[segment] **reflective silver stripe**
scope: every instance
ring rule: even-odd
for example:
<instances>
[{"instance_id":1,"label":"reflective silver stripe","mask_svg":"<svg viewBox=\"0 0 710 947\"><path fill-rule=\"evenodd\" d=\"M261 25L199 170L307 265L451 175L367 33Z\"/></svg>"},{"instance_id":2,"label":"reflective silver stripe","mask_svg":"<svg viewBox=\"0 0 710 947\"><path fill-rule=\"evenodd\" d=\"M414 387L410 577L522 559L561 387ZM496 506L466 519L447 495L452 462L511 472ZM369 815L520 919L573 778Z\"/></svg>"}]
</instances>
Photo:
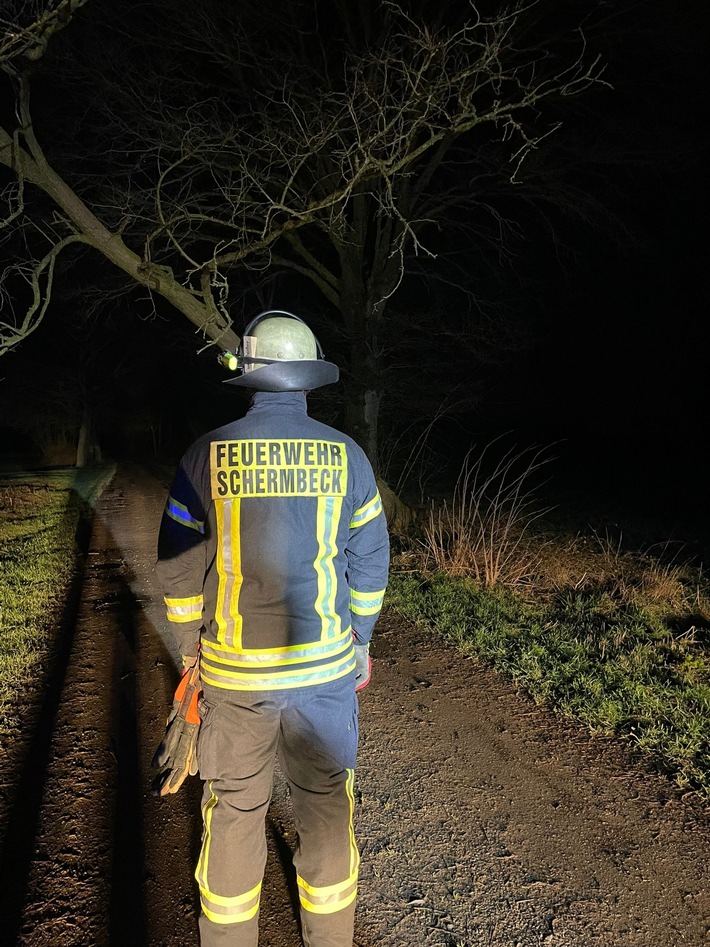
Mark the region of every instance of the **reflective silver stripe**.
<instances>
[{"instance_id":1,"label":"reflective silver stripe","mask_svg":"<svg viewBox=\"0 0 710 947\"><path fill-rule=\"evenodd\" d=\"M202 807L202 815L204 827L202 845L200 855L195 873L195 878L200 888L207 888L207 874L211 844L211 826L213 810L218 804L218 799L213 787L213 781L208 781L208 788L211 796Z\"/></svg>"},{"instance_id":2,"label":"reflective silver stripe","mask_svg":"<svg viewBox=\"0 0 710 947\"><path fill-rule=\"evenodd\" d=\"M211 921L220 924L229 924L241 922L251 919L258 912L261 887L261 882L247 892L231 897L216 895L210 891L208 882L210 853L212 834L212 814L219 801L211 780L208 784L210 796L202 809L204 827L202 847L195 874L195 878L199 885L202 910Z\"/></svg>"},{"instance_id":3,"label":"reflective silver stripe","mask_svg":"<svg viewBox=\"0 0 710 947\"><path fill-rule=\"evenodd\" d=\"M340 678L352 672L355 667L354 648L350 648L344 657L326 664L319 664L309 669L300 668L293 670L274 669L272 673L245 673L219 663L211 661L203 651L202 656L200 674L202 681L216 687L235 690L274 690L315 685Z\"/></svg>"},{"instance_id":4,"label":"reflective silver stripe","mask_svg":"<svg viewBox=\"0 0 710 947\"><path fill-rule=\"evenodd\" d=\"M337 535L342 509L342 497L318 497L316 519L316 538L318 545L318 551L313 565L316 573L318 593L315 602L315 609L321 620L321 640L340 638L342 631L341 619L336 609L336 597L338 585L334 563L334 559L338 552Z\"/></svg>"},{"instance_id":5,"label":"reflective silver stripe","mask_svg":"<svg viewBox=\"0 0 710 947\"><path fill-rule=\"evenodd\" d=\"M348 906L357 897L357 874L355 879L345 882L346 887L341 890L334 890L341 886L332 886L332 888L316 888L308 886L310 890L305 887L302 879L298 877L299 900L302 907L308 912L320 914L331 914L341 910Z\"/></svg>"},{"instance_id":6,"label":"reflective silver stripe","mask_svg":"<svg viewBox=\"0 0 710 947\"><path fill-rule=\"evenodd\" d=\"M383 508L379 491L377 491L374 497L366 504L354 512L349 525L352 530L365 524L373 519L381 513Z\"/></svg>"},{"instance_id":7,"label":"reflective silver stripe","mask_svg":"<svg viewBox=\"0 0 710 947\"><path fill-rule=\"evenodd\" d=\"M357 894L357 883L360 859L354 836L353 823L354 801L354 769L348 769L345 790L347 794L349 810L349 842L350 848L349 871L349 877L343 881L329 886L321 886L311 885L299 875L297 875L300 902L303 909L312 913L323 914L336 913L352 903Z\"/></svg>"},{"instance_id":8,"label":"reflective silver stripe","mask_svg":"<svg viewBox=\"0 0 710 947\"><path fill-rule=\"evenodd\" d=\"M384 598L385 590L373 592L359 592L351 589L350 600L350 607L352 611L359 615L371 615L376 614L381 610Z\"/></svg>"},{"instance_id":9,"label":"reflective silver stripe","mask_svg":"<svg viewBox=\"0 0 710 947\"><path fill-rule=\"evenodd\" d=\"M256 887L243 894L232 897L219 896L204 888L200 887L200 897L202 910L209 920L218 924L231 924L243 922L252 919L256 914L259 908L261 888L261 881Z\"/></svg>"},{"instance_id":10,"label":"reflective silver stripe","mask_svg":"<svg viewBox=\"0 0 710 947\"><path fill-rule=\"evenodd\" d=\"M204 521L199 520L191 515L188 509L185 505L180 503L171 496L169 496L166 504L165 511L166 515L182 525L195 530L201 534L205 533L205 526Z\"/></svg>"},{"instance_id":11,"label":"reflective silver stripe","mask_svg":"<svg viewBox=\"0 0 710 947\"><path fill-rule=\"evenodd\" d=\"M186 623L195 620L201 620L203 607L203 595L182 598L175 598L165 597L166 611L168 620L177 623Z\"/></svg>"},{"instance_id":12,"label":"reflective silver stripe","mask_svg":"<svg viewBox=\"0 0 710 947\"><path fill-rule=\"evenodd\" d=\"M309 645L247 651L221 648L209 641L203 640L201 652L215 661L237 667L245 667L261 665L280 666L317 660L329 656L333 657L348 649L351 643L352 632L349 627L339 638L324 643L319 642Z\"/></svg>"},{"instance_id":13,"label":"reflective silver stripe","mask_svg":"<svg viewBox=\"0 0 710 947\"><path fill-rule=\"evenodd\" d=\"M236 499L215 502L217 524L217 569L219 577L216 612L219 640L223 645L230 646L238 645L241 638L242 618L238 610L238 602L243 578L241 570L240 528L241 518L241 501Z\"/></svg>"}]
</instances>

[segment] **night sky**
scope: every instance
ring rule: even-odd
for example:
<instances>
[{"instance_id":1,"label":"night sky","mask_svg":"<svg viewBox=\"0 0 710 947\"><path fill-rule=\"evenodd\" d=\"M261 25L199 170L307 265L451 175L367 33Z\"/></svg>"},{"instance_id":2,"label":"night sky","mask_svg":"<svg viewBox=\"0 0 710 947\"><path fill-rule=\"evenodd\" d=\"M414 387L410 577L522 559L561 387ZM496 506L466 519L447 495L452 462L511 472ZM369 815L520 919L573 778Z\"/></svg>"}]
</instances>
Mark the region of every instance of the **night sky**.
<instances>
[{"instance_id":1,"label":"night sky","mask_svg":"<svg viewBox=\"0 0 710 947\"><path fill-rule=\"evenodd\" d=\"M518 432L522 441L549 445L557 460L550 469L560 499L572 497L579 507L629 525L647 522L653 535L710 539L706 436L710 391L710 327L706 294L708 263L708 73L705 61L710 35L707 6L684 4L675 23L658 16L659 4L638 4L639 35L609 55L608 77L615 89L598 108L598 135L628 126L629 145L636 153L629 163L609 170L604 180L624 233L607 226L580 231L575 245L576 261L563 272L550 273L537 303L546 311L536 339L511 372L502 373L481 410L481 428Z\"/></svg>"},{"instance_id":2,"label":"night sky","mask_svg":"<svg viewBox=\"0 0 710 947\"><path fill-rule=\"evenodd\" d=\"M577 510L606 511L611 518L646 519L656 532L705 539L709 533L706 469L708 396L707 236L708 86L704 57L709 38L707 3L671 4L650 2L624 5L625 12L600 44L612 90L593 95L584 110L569 120L583 143L611 152L607 160L591 168L580 163L579 178L610 212L594 222L562 217L558 223L563 249L557 253L533 226L518 247L513 308L524 329L525 342L486 366L472 365L484 380L480 400L443 433L456 441L455 454L502 432L519 444L550 444L557 459L550 469L554 497L577 505ZM66 330L66 318L82 306L76 273L88 267L94 280L105 270L103 264L81 260L60 278L58 294L43 328L0 363L0 403L6 423L5 444L14 441L9 427L19 391L52 386L62 373L54 370L59 352L64 366L82 349L110 418L158 402L173 406L172 454L205 428L243 410L243 401L222 388L212 353L195 357L195 340L185 319L159 307L157 318L142 321L142 304L133 302L129 317L118 302L106 315L108 331ZM290 279L280 283L268 303L307 316L311 290ZM253 297L234 306L236 328L263 306ZM107 448L120 453L126 443L106 433ZM184 424L189 401L202 408ZM331 337L327 327L317 330L325 346ZM12 245L5 243L0 252L11 259ZM613 22L615 4L605 6Z\"/></svg>"},{"instance_id":3,"label":"night sky","mask_svg":"<svg viewBox=\"0 0 710 947\"><path fill-rule=\"evenodd\" d=\"M589 239L585 271L549 298L549 319L535 347L520 361L519 370L499 380L488 411L491 423L517 429L540 443L555 443L554 452L563 459L577 490L611 500L616 511L624 505L652 515L657 511L667 523L676 518L679 526L706 529L709 511L704 458L710 388L708 365L710 338L705 290L707 266L707 198L702 194L705 157L699 158L687 181L639 192L638 198L653 208L653 221L641 234L641 246L624 251Z\"/></svg>"}]
</instances>

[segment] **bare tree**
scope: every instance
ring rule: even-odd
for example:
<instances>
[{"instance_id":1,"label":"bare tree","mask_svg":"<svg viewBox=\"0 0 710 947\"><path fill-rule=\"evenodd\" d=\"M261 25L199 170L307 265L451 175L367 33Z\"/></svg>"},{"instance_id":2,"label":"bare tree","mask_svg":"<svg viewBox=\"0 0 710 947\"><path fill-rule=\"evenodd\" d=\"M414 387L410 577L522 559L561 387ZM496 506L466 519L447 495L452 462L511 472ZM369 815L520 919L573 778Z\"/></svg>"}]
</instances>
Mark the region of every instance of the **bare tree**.
<instances>
[{"instance_id":1,"label":"bare tree","mask_svg":"<svg viewBox=\"0 0 710 947\"><path fill-rule=\"evenodd\" d=\"M0 126L0 162L13 172L16 181L3 192L8 207L3 226L26 224L40 235L48 246L45 252L7 268L3 277L23 276L29 285L32 297L25 310L19 313L13 307L11 295L4 293L2 300L6 316L0 323L0 355L6 352L36 329L46 314L51 298L56 262L60 253L69 246L79 244L95 249L137 283L164 297L197 326L204 336L227 348L235 348L239 341L230 328L231 320L214 295L208 273L197 291L183 285L169 267L162 267L137 253L123 240L123 226L108 227L90 208L49 162L36 136L30 106L30 81L54 34L69 23L75 13L88 0L53 0L28 25L7 27L0 43L0 64L14 82L17 92L17 123L11 132ZM26 184L37 186L57 208L51 221L24 221Z\"/></svg>"},{"instance_id":2,"label":"bare tree","mask_svg":"<svg viewBox=\"0 0 710 947\"><path fill-rule=\"evenodd\" d=\"M30 80L47 47L37 18L27 29L25 46L4 45L12 55L3 64L17 87L18 119L13 128L0 130L0 162L13 172L5 224L33 227L31 244L44 249L14 268L30 283L32 299L24 311L2 321L1 352L31 332L47 312L57 254L74 243L96 249L133 280L165 298L192 321L204 337L228 349L236 344L229 315L230 281L240 268L283 267L310 280L333 311L349 347L346 381L347 426L378 465L378 422L386 358L384 332L389 304L410 267L436 256L436 226L453 213L470 213L468 240L493 240L504 253L507 222L485 196L491 178L517 185L525 162L558 127L543 118L545 102L576 95L603 81L599 61L588 55L583 36L548 37L539 31L544 0L521 3L487 17L473 3L449 4L446 24L410 14L394 3L332 4L329 23L317 21L318 4L273 5L267 39L260 35L264 7L203 3L185 15L185 4L164 0L143 13L160 17L164 51L150 63L149 19L141 27L145 71L135 80L118 57L104 57L100 81L107 94L96 122L116 156L103 171L74 180L69 162L60 175L39 144L30 107ZM51 199L56 211L40 225L26 216L26 185L33 185ZM81 4L67 0L44 11L66 22Z\"/></svg>"}]
</instances>

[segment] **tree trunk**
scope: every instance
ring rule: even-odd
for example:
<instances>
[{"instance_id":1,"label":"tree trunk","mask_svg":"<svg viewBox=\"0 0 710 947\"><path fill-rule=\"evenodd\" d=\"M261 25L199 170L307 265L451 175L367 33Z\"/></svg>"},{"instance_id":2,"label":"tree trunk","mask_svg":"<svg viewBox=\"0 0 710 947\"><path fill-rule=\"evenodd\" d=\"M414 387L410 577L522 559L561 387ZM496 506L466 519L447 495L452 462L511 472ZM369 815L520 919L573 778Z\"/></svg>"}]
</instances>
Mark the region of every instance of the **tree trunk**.
<instances>
[{"instance_id":1,"label":"tree trunk","mask_svg":"<svg viewBox=\"0 0 710 947\"><path fill-rule=\"evenodd\" d=\"M345 379L346 401L345 423L347 432L357 441L366 453L376 474L379 472L380 460L378 439L379 429L379 416L382 393L382 367L377 352L377 325L375 316L368 317L366 308L355 303L346 306L346 300L341 300L343 314L351 336L349 366L349 372Z\"/></svg>"},{"instance_id":2,"label":"tree trunk","mask_svg":"<svg viewBox=\"0 0 710 947\"><path fill-rule=\"evenodd\" d=\"M85 401L82 412L82 418L78 435L75 467L82 468L89 464L100 463L102 458L101 449L95 438L94 414L89 402Z\"/></svg>"},{"instance_id":3,"label":"tree trunk","mask_svg":"<svg viewBox=\"0 0 710 947\"><path fill-rule=\"evenodd\" d=\"M376 474L379 470L379 457L378 434L379 411L381 399L381 392L373 388L362 386L355 379L350 383L346 385L346 427L348 432L363 448L369 459Z\"/></svg>"},{"instance_id":4,"label":"tree trunk","mask_svg":"<svg viewBox=\"0 0 710 947\"><path fill-rule=\"evenodd\" d=\"M90 460L92 418L89 406L85 403L83 410L82 419L79 430L75 466L78 468L84 468Z\"/></svg>"}]
</instances>

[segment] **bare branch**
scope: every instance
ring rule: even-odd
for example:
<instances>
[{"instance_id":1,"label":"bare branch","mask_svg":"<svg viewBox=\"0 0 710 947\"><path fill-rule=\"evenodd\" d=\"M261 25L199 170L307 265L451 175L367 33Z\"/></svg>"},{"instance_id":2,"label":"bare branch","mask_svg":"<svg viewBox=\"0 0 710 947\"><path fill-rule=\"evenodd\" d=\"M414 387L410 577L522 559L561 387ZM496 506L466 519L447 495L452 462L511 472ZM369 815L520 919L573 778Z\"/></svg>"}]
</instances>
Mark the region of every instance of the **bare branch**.
<instances>
[{"instance_id":1,"label":"bare branch","mask_svg":"<svg viewBox=\"0 0 710 947\"><path fill-rule=\"evenodd\" d=\"M21 58L34 63L44 55L51 37L70 22L75 12L86 4L89 0L49 0L44 6L40 3L22 3L22 13L28 21L24 26L18 21L12 21L3 16L0 20L0 67L8 71L14 61Z\"/></svg>"},{"instance_id":2,"label":"bare branch","mask_svg":"<svg viewBox=\"0 0 710 947\"><path fill-rule=\"evenodd\" d=\"M126 245L119 232L111 232L94 214L48 163L34 136L29 110L29 97L24 92L22 104L23 137L31 143L31 155L18 144L18 135L11 137L0 127L0 162L16 173L21 194L24 183L28 181L38 187L60 207L70 222L75 234L67 242L80 241L102 253L108 260L128 274L138 283L163 296L194 323L205 337L224 347L236 348L238 340L231 329L231 322L224 308L220 309L210 293L200 301L192 291L179 283L170 268L142 259ZM49 299L48 295L45 304L33 303L22 325L34 329L46 312ZM39 279L45 271L53 275L56 253L51 249L37 275ZM1 355L10 346L0 347ZM10 214L14 218L17 214L17 208Z\"/></svg>"},{"instance_id":3,"label":"bare branch","mask_svg":"<svg viewBox=\"0 0 710 947\"><path fill-rule=\"evenodd\" d=\"M56 259L63 249L72 244L85 242L81 235L71 234L55 244L47 254L32 267L19 266L14 268L14 273L21 276L30 284L33 299L20 319L15 319L13 311L7 318L4 311L9 308L4 299L0 298L0 310L5 318L0 319L0 355L5 354L21 341L25 339L35 331L43 319L51 300ZM0 282L4 283L13 273L6 271L2 276Z\"/></svg>"},{"instance_id":4,"label":"bare branch","mask_svg":"<svg viewBox=\"0 0 710 947\"><path fill-rule=\"evenodd\" d=\"M437 255L428 234L458 206L483 208L485 221L502 225L499 212L466 186L481 171L521 187L526 162L560 126L558 120L543 121L545 104L603 84L600 61L588 55L582 33L575 51L554 57L544 45L526 45L524 28L537 3L521 3L486 20L472 3L468 19L458 27L432 27L391 2L377 12L378 23L365 42L347 4L340 11L349 45L335 54L322 43L308 53L306 31L294 36L287 28L289 13L274 18L280 45L259 47L259 31L244 23L257 9L236 12L231 5L207 2L196 7L166 0L170 11L167 36L151 47L153 30L119 19L95 23L117 57L101 50L87 68L82 87L101 77L101 107L88 115L100 133L89 171L68 179L84 159L70 150L72 171L59 176L43 151L33 129L27 75L20 79L18 130L0 130L0 162L15 172L17 187L9 197L7 220L15 228L25 215L24 189L33 184L53 201L83 240L142 286L166 298L192 321L204 338L235 347L229 312L231 275L246 267L259 271L275 264L307 277L341 313L349 331L359 318L368 323L370 352L381 352L377 333L388 301L413 265ZM88 0L51 0L20 39L8 38L7 55L32 59L42 55L51 36ZM149 67L138 77L119 58L132 43ZM80 85L83 63L73 62L74 81ZM485 237L508 252L500 233ZM200 65L188 72L185 63L193 57ZM110 155L105 172L95 170Z\"/></svg>"}]
</instances>

